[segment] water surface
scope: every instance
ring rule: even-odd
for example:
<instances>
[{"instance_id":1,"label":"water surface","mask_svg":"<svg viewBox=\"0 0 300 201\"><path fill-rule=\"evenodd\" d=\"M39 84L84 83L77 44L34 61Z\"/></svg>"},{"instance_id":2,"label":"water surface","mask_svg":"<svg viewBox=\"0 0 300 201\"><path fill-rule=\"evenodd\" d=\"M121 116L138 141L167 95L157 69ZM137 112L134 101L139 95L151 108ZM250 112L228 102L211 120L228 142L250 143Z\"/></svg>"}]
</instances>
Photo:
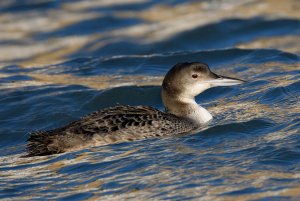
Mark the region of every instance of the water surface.
<instances>
[{"instance_id":1,"label":"water surface","mask_svg":"<svg viewBox=\"0 0 300 201\"><path fill-rule=\"evenodd\" d=\"M243 1L223 3L219 1L165 1L131 1L127 3L111 4L104 1L85 3L81 1L71 2L46 1L42 3L29 0L22 3L2 3L0 20L5 20L6 33L17 24L23 36L1 33L1 43L8 48L6 52L1 46L0 93L0 199L9 200L216 200L300 200L300 68L299 45L300 22L296 10L296 1L285 1L279 11L274 2ZM210 111L215 118L205 130L195 134L162 138L156 138L97 147L53 156L24 158L26 142L30 132L37 130L46 130L62 126L91 112L118 104L147 105L163 110L160 94L160 84L165 74L176 62L200 61L208 63L214 72L247 80L246 84L237 86L212 88L197 96L197 102ZM183 26L179 20L196 19L205 13L207 18L190 22ZM35 16L37 22L44 26L43 32L38 26L32 26L33 17L23 20L27 16ZM54 12L57 16L59 23L49 22ZM28 51L18 53L18 49L30 47ZM68 23L62 20L72 19L77 21ZM245 15L236 15L228 10L237 12ZM249 8L262 8L253 11ZM8 54L12 49L15 54Z\"/></svg>"}]
</instances>

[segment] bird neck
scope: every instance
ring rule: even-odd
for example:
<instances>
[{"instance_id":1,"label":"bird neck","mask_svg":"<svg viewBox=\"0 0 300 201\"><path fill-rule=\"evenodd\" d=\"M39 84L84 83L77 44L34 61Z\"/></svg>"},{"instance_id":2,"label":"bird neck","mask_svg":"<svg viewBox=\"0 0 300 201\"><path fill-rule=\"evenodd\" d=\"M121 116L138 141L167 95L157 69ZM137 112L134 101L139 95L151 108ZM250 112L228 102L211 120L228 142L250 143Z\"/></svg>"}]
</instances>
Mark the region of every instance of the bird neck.
<instances>
[{"instance_id":1,"label":"bird neck","mask_svg":"<svg viewBox=\"0 0 300 201\"><path fill-rule=\"evenodd\" d=\"M175 115L179 117L186 118L190 120L194 123L198 125L204 124L208 122L212 119L212 115L204 108L197 104L194 97L186 97L176 96L176 97L168 95L164 92L162 92L162 98L167 112Z\"/></svg>"}]
</instances>

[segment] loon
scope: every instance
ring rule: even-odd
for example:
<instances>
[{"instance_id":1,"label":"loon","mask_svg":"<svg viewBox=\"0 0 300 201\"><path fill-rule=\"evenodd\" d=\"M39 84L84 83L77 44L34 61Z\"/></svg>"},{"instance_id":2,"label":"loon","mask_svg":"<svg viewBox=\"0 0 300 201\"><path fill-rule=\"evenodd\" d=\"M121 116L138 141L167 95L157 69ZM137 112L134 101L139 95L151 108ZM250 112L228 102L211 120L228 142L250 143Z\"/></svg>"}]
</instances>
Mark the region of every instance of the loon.
<instances>
[{"instance_id":1,"label":"loon","mask_svg":"<svg viewBox=\"0 0 300 201\"><path fill-rule=\"evenodd\" d=\"M71 151L78 150L89 147L142 139L153 137L169 136L179 134L190 133L194 130L199 128L211 120L212 116L207 110L196 103L195 98L197 95L209 88L219 86L230 86L244 83L245 81L239 79L217 75L210 70L208 65L204 63L196 62L189 63L179 63L172 67L167 73L164 78L161 89L161 95L163 103L165 107L165 112L156 109L148 106L135 106L119 105L94 112L86 116L63 127L47 131L37 131L30 134L27 145L27 156L39 156L55 154Z\"/></svg>"}]
</instances>

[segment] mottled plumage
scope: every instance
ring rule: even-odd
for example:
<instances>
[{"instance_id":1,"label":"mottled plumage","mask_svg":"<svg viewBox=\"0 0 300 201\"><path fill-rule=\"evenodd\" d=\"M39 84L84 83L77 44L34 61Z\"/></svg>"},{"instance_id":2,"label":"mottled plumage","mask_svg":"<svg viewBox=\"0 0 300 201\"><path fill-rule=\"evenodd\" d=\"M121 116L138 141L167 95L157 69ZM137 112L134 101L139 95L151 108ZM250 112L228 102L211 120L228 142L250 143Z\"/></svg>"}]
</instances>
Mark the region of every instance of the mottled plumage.
<instances>
[{"instance_id":1,"label":"mottled plumage","mask_svg":"<svg viewBox=\"0 0 300 201\"><path fill-rule=\"evenodd\" d=\"M143 106L121 106L121 105L94 112L64 127L52 130L46 132L40 131L32 133L29 138L27 147L29 156L55 154L84 148L93 146L102 145L120 142L130 141L152 137L159 137L188 132L196 128L194 124L187 119L183 119L171 114L165 113L151 107Z\"/></svg>"}]
</instances>

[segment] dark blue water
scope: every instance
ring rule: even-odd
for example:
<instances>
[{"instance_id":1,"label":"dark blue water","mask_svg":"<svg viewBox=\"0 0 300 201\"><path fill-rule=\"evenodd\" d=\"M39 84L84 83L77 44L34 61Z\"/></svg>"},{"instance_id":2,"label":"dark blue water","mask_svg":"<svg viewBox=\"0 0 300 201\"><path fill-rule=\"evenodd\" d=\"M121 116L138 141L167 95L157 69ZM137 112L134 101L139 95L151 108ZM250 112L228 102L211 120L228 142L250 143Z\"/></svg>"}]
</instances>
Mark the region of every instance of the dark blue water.
<instances>
[{"instance_id":1,"label":"dark blue water","mask_svg":"<svg viewBox=\"0 0 300 201\"><path fill-rule=\"evenodd\" d=\"M251 19L225 19L176 34L172 37L157 42L142 44L132 39L118 38L107 45L91 50L88 44L74 53L65 56L65 62L23 68L17 61L0 67L0 179L0 199L11 200L157 200L300 200L300 56L296 53L273 48L240 49L235 46L241 43L248 43L256 39L267 37L300 36L300 21L296 19L279 18L269 19L259 16ZM160 81L165 74L176 62L199 61L208 63L214 72L247 80L246 84L237 86L212 88L197 96L197 102L211 112L214 118L207 129L195 134L165 138L157 138L98 147L57 155L42 157L20 158L25 152L26 140L31 132L37 130L46 130L62 126L91 112L118 104L139 105L148 105L162 110L163 106L160 97ZM109 15L112 11L127 10L146 10L157 4L156 0L145 3L89 9L87 12L101 12L108 13L106 18L96 19L66 26L51 33L36 33L31 37L37 41L53 38L102 32L143 23L141 19L113 18ZM34 9L57 9L62 5L55 1L36 5L32 0L1 8L1 12L30 12ZM180 1L168 2L167 5L181 5ZM100 24L107 29L97 28L96 23ZM94 43L110 38L99 38Z\"/></svg>"}]
</instances>

